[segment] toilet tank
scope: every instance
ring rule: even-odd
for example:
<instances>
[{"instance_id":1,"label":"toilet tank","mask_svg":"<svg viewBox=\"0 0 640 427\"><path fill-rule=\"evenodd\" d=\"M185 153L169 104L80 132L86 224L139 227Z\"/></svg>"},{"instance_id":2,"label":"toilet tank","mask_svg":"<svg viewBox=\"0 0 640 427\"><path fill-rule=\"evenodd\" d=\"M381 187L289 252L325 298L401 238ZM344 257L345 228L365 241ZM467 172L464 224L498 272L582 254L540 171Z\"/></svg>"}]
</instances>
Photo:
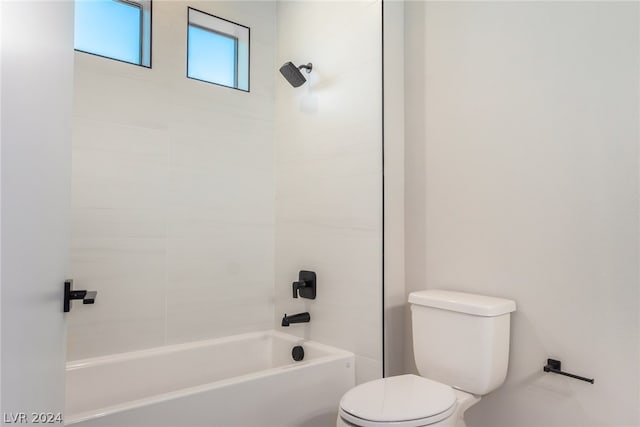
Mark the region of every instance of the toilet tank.
<instances>
[{"instance_id":1,"label":"toilet tank","mask_svg":"<svg viewBox=\"0 0 640 427\"><path fill-rule=\"evenodd\" d=\"M484 395L499 387L504 382L507 372L509 351L510 315L517 308L514 301L505 299L458 292L438 290L426 290L411 293L408 300L411 305L414 357L420 375L476 395Z\"/></svg>"}]
</instances>

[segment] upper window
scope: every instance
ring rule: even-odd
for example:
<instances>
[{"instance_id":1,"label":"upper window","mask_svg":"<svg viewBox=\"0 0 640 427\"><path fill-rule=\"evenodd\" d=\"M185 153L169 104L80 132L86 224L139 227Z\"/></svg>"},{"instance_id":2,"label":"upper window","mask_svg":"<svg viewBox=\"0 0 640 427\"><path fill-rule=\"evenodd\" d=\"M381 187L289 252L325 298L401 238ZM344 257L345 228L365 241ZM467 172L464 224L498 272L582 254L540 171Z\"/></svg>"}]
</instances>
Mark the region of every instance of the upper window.
<instances>
[{"instance_id":1,"label":"upper window","mask_svg":"<svg viewBox=\"0 0 640 427\"><path fill-rule=\"evenodd\" d=\"M188 17L187 77L241 90L249 91L249 28L193 9L188 8Z\"/></svg>"},{"instance_id":2,"label":"upper window","mask_svg":"<svg viewBox=\"0 0 640 427\"><path fill-rule=\"evenodd\" d=\"M148 67L151 67L151 0L75 0L75 50Z\"/></svg>"}]
</instances>

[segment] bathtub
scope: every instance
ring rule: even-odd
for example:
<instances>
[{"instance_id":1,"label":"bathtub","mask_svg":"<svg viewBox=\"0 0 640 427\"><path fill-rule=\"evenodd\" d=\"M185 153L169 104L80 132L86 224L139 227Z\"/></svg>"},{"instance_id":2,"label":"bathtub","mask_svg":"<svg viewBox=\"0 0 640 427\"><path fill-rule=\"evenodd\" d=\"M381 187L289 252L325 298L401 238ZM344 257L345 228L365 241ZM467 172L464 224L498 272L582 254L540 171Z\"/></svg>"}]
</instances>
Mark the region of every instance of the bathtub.
<instances>
[{"instance_id":1,"label":"bathtub","mask_svg":"<svg viewBox=\"0 0 640 427\"><path fill-rule=\"evenodd\" d=\"M218 427L266 427L311 426L326 427L334 425L340 398L349 389L355 385L354 355L349 352L275 331L264 331L228 337L70 362L66 364L66 401L65 424L80 427L161 427L213 426ZM295 345L303 345L304 360L297 362L292 359L291 351Z\"/></svg>"}]
</instances>

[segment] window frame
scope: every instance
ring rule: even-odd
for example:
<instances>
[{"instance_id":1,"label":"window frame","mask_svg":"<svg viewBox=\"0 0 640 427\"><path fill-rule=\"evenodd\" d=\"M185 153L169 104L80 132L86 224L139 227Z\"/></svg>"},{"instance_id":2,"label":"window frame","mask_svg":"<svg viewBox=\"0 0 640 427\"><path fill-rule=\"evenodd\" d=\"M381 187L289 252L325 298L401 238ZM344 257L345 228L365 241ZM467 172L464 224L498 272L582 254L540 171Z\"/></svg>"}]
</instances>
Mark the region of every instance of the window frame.
<instances>
[{"instance_id":1,"label":"window frame","mask_svg":"<svg viewBox=\"0 0 640 427\"><path fill-rule=\"evenodd\" d=\"M251 31L250 27L238 23L203 11L192 7L187 7L187 38L186 61L186 77L189 79L249 93L250 91L250 48ZM191 26L232 40L234 41L234 86L231 86L190 76L189 73L189 29ZM240 62L239 53L241 40L240 38L226 32L197 23L192 23L190 17L191 11L205 15L209 17L223 21L246 30L247 34L246 45L246 63L246 81L246 89L239 87L240 81Z\"/></svg>"},{"instance_id":2,"label":"window frame","mask_svg":"<svg viewBox=\"0 0 640 427\"><path fill-rule=\"evenodd\" d=\"M73 47L74 51L96 56L124 63L152 69L152 26L153 0L108 0L140 9L140 44L139 48L140 62L133 62Z\"/></svg>"}]
</instances>

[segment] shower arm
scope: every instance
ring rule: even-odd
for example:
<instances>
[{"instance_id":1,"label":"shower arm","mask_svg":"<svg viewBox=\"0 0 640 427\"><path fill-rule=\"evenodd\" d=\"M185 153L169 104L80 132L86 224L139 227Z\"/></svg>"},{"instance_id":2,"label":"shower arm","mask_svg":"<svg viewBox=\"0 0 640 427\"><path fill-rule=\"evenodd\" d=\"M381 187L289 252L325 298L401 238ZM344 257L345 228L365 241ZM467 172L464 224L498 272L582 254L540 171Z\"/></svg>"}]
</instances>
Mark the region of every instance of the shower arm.
<instances>
[{"instance_id":1,"label":"shower arm","mask_svg":"<svg viewBox=\"0 0 640 427\"><path fill-rule=\"evenodd\" d=\"M312 70L312 63L307 63L309 64L305 64L298 66L298 69L303 70L301 69L305 69L307 74L311 72Z\"/></svg>"}]
</instances>

